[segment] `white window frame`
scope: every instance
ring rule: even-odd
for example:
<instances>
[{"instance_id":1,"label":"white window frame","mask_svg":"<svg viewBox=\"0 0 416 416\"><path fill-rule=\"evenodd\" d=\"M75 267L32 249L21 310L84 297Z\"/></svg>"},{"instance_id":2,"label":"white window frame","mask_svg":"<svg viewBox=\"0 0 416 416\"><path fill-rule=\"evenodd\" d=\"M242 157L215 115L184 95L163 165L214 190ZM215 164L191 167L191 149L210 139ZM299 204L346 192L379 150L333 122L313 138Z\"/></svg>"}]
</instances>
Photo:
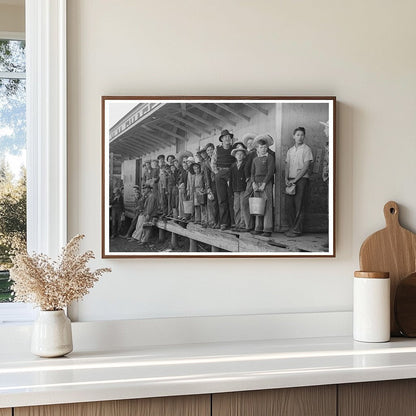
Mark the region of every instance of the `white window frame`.
<instances>
[{"instance_id":1,"label":"white window frame","mask_svg":"<svg viewBox=\"0 0 416 416\"><path fill-rule=\"evenodd\" d=\"M66 63L66 0L25 0L26 38L27 120L27 240L29 252L35 251L44 253L55 258L67 241L67 86ZM7 308L3 316L7 316L7 321L26 321L34 319L33 308L17 304L1 304L2 308Z\"/></svg>"}]
</instances>

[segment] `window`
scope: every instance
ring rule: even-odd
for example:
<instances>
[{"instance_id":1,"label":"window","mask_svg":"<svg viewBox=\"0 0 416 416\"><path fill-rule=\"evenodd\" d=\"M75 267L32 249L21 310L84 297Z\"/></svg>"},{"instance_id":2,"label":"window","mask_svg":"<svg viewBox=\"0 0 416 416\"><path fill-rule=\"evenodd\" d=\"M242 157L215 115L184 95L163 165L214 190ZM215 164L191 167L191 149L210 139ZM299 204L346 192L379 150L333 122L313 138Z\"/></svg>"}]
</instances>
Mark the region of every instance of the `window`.
<instances>
[{"instance_id":1,"label":"window","mask_svg":"<svg viewBox=\"0 0 416 416\"><path fill-rule=\"evenodd\" d=\"M18 244L26 244L26 89L26 51L25 42L21 34L0 34L0 323L5 322L31 319L30 305L4 305L12 301L11 283L9 280L10 254L12 247Z\"/></svg>"},{"instance_id":2,"label":"window","mask_svg":"<svg viewBox=\"0 0 416 416\"><path fill-rule=\"evenodd\" d=\"M11 266L10 259L10 254L13 246L17 244L26 244L26 72L25 41L13 39L0 39L0 303L11 301L10 283L7 269Z\"/></svg>"},{"instance_id":3,"label":"window","mask_svg":"<svg viewBox=\"0 0 416 416\"><path fill-rule=\"evenodd\" d=\"M66 227L67 214L66 153L66 0L43 1L35 0L25 0L26 42L27 82L26 88L27 158L27 245L29 251L41 252L55 258L63 245L67 242ZM0 303L0 323L5 322L28 321L33 319L34 311L31 305L12 303ZM23 36L15 38L0 33L0 39L24 40ZM25 73L21 71L13 76L18 77Z\"/></svg>"}]
</instances>

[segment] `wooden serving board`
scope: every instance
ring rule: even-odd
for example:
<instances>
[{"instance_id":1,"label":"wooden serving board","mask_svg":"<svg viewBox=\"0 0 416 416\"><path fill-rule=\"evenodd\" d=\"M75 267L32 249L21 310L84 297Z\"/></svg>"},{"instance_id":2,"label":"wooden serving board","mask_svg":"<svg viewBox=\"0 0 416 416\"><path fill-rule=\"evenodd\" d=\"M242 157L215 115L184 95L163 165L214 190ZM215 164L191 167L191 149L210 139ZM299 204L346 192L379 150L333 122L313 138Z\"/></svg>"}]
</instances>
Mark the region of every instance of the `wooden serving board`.
<instances>
[{"instance_id":1,"label":"wooden serving board","mask_svg":"<svg viewBox=\"0 0 416 416\"><path fill-rule=\"evenodd\" d=\"M359 257L361 271L377 271L390 273L391 289L391 335L396 336L400 335L400 331L395 321L394 314L394 303L397 286L401 280L416 270L416 234L412 233L401 226L399 220L399 208L396 202L392 201L385 203L384 210L384 214L387 227L369 236L362 244Z\"/></svg>"}]
</instances>

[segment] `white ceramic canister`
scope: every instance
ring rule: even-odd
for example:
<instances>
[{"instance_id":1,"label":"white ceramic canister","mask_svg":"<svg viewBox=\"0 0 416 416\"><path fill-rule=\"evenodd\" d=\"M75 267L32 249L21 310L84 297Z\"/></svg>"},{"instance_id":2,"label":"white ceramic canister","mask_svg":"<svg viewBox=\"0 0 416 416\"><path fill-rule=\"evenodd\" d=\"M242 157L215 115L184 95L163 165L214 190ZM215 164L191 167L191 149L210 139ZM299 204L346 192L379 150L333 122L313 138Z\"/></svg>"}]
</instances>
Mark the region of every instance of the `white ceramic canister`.
<instances>
[{"instance_id":1,"label":"white ceramic canister","mask_svg":"<svg viewBox=\"0 0 416 416\"><path fill-rule=\"evenodd\" d=\"M388 272L373 272L355 271L354 276L353 311L353 336L354 340L364 342L386 342L390 340L390 280Z\"/></svg>"}]
</instances>

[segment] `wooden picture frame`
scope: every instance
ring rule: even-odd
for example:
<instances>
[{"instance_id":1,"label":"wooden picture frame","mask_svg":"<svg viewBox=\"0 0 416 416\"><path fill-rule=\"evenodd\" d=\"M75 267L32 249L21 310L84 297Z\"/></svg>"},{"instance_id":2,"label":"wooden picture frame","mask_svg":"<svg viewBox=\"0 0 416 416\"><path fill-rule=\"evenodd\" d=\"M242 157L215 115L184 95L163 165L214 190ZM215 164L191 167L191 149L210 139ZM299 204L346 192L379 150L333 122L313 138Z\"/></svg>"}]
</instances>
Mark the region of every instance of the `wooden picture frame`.
<instances>
[{"instance_id":1,"label":"wooden picture frame","mask_svg":"<svg viewBox=\"0 0 416 416\"><path fill-rule=\"evenodd\" d=\"M282 97L212 96L102 96L102 258L233 257L335 257L335 197L336 97L330 96ZM250 148L233 152L241 161L237 162L230 154L230 138L234 148L239 141L245 142ZM248 208L251 203L266 207L264 216L251 216ZM296 181L295 194L291 195L291 185ZM254 150L251 147L252 136L255 142ZM206 160L207 152L212 156Z\"/></svg>"}]
</instances>

